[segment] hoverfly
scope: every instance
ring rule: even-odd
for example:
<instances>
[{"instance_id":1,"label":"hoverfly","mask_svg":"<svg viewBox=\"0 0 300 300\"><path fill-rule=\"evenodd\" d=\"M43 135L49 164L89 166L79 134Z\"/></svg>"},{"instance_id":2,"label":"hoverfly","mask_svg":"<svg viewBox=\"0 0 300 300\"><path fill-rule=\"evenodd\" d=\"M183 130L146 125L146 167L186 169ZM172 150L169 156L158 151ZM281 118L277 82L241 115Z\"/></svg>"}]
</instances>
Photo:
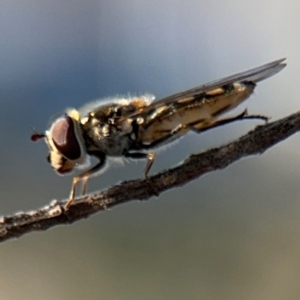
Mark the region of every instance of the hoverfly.
<instances>
[{"instance_id":1,"label":"hoverfly","mask_svg":"<svg viewBox=\"0 0 300 300\"><path fill-rule=\"evenodd\" d=\"M139 97L113 98L108 103L96 102L80 109L67 109L63 115L56 119L45 133L34 133L31 138L34 142L44 137L49 149L48 161L58 174L65 174L70 172L76 167L84 164L88 155L98 158L98 164L74 177L69 200L65 208L69 208L75 198L76 186L79 181L83 182L82 195L86 193L88 179L99 171L105 164L107 157L124 157L134 159L148 159L144 172L145 177L149 180L148 173L155 159L153 149L175 140L190 131L201 133L210 129L239 120L250 119L261 119L267 121L267 117L260 115L248 115L246 111L234 117L219 119L220 116L236 107L253 93L256 83L274 75L285 67L284 59L280 59L262 66L196 87L153 102L155 96L145 95Z\"/></svg>"}]
</instances>

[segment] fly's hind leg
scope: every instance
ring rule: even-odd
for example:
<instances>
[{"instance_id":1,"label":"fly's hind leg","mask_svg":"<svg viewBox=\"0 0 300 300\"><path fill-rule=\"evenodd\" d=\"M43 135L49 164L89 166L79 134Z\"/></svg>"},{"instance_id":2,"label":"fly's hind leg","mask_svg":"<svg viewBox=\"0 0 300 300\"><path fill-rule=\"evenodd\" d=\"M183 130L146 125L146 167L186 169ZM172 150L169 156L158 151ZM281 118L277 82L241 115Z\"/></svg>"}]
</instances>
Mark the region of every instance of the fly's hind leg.
<instances>
[{"instance_id":1,"label":"fly's hind leg","mask_svg":"<svg viewBox=\"0 0 300 300\"><path fill-rule=\"evenodd\" d=\"M99 157L99 162L95 166L88 170L80 174L73 178L73 180L70 195L69 200L65 206L65 209L68 210L70 206L71 206L75 199L76 189L77 183L80 181L82 181L82 195L85 195L87 190L87 183L89 179L92 175L98 171L104 166L105 162L105 157L102 153L101 155L97 154L98 159Z\"/></svg>"},{"instance_id":2,"label":"fly's hind leg","mask_svg":"<svg viewBox=\"0 0 300 300\"><path fill-rule=\"evenodd\" d=\"M238 121L249 119L255 119L262 120L268 123L269 117L262 115L248 115L247 109L245 109L242 113L236 116L215 121L212 122L206 125L205 122L203 125L203 121L198 122L196 121L192 123L187 124L186 126L188 126L190 130L195 132L197 133L201 133L214 128Z\"/></svg>"},{"instance_id":3,"label":"fly's hind leg","mask_svg":"<svg viewBox=\"0 0 300 300\"><path fill-rule=\"evenodd\" d=\"M145 168L144 171L144 175L150 188L155 195L158 196L158 193L155 187L149 177L148 174L155 160L155 154L152 152L147 153L139 152L128 152L124 154L124 156L133 159L147 159L147 163Z\"/></svg>"}]
</instances>

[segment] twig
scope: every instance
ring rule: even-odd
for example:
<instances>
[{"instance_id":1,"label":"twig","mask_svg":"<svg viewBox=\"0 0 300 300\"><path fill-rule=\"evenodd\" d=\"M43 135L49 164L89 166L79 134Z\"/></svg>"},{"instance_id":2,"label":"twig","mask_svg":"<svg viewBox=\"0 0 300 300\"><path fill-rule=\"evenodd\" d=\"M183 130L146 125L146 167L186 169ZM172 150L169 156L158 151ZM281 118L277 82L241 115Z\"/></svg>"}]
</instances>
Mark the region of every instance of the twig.
<instances>
[{"instance_id":1,"label":"twig","mask_svg":"<svg viewBox=\"0 0 300 300\"><path fill-rule=\"evenodd\" d=\"M209 150L199 154L190 156L180 165L153 176L150 178L157 192L160 193L167 190L184 184L209 172L224 168L243 157L261 153L300 130L300 111L289 116L274 122L259 126L237 140L223 146ZM15 238L31 231L45 230L56 225L69 224L116 205L135 200L145 200L153 196L153 192L145 180L131 180L112 187L104 191L98 193L94 193L77 199L67 212L64 208L66 200L58 201L54 201L49 205L35 211L24 213L20 213L10 216L3 216L0 220L0 241L4 241L11 238Z\"/></svg>"}]
</instances>

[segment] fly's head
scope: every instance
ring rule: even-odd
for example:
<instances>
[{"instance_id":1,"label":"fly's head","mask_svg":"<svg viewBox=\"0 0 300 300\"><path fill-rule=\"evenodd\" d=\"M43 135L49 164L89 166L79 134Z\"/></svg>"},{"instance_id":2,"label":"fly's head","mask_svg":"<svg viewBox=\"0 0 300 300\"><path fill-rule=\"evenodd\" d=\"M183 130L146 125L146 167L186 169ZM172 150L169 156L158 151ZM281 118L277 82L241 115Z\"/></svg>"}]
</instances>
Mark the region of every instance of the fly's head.
<instances>
[{"instance_id":1,"label":"fly's head","mask_svg":"<svg viewBox=\"0 0 300 300\"><path fill-rule=\"evenodd\" d=\"M30 137L33 142L45 137L45 141L48 146L49 152L47 159L53 168L57 173L62 175L71 172L76 165L84 164L86 157L85 143L81 132L79 113L75 110L68 110L65 114L55 120L47 131L43 134L35 133Z\"/></svg>"}]
</instances>

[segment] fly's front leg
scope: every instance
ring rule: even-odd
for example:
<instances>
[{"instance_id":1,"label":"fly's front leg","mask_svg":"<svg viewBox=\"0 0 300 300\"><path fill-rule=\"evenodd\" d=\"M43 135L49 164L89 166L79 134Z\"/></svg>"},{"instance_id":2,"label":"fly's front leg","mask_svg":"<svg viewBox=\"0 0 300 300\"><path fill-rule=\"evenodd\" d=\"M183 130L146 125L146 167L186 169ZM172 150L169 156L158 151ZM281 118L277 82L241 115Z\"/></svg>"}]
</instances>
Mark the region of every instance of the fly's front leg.
<instances>
[{"instance_id":1,"label":"fly's front leg","mask_svg":"<svg viewBox=\"0 0 300 300\"><path fill-rule=\"evenodd\" d=\"M262 120L266 122L269 120L269 117L262 115L248 115L247 110L246 108L242 113L234 117L227 118L219 120L218 120L207 125L203 124L203 121L198 122L196 121L187 125L189 129L197 133L201 133L214 128L218 127L237 121L245 120L246 119L257 119Z\"/></svg>"},{"instance_id":2,"label":"fly's front leg","mask_svg":"<svg viewBox=\"0 0 300 300\"><path fill-rule=\"evenodd\" d=\"M82 195L86 194L87 188L87 184L88 180L92 175L98 171L104 166L105 162L105 156L104 154L98 155L97 153L97 157L101 160L95 166L88 170L80 174L73 178L73 180L70 195L69 200L65 206L65 209L68 210L70 206L71 206L75 199L76 189L77 183L80 181L82 181L83 185L82 191Z\"/></svg>"},{"instance_id":3,"label":"fly's front leg","mask_svg":"<svg viewBox=\"0 0 300 300\"><path fill-rule=\"evenodd\" d=\"M124 154L124 156L133 159L147 159L147 163L145 168L144 170L144 174L148 184L150 187L153 193L158 196L158 193L155 187L148 176L148 174L155 160L155 154L152 152L148 153L138 152L134 152L132 153L128 152Z\"/></svg>"},{"instance_id":4,"label":"fly's front leg","mask_svg":"<svg viewBox=\"0 0 300 300\"><path fill-rule=\"evenodd\" d=\"M87 190L87 184L89 177L85 177L83 178L82 179L82 196L86 194Z\"/></svg>"}]
</instances>

